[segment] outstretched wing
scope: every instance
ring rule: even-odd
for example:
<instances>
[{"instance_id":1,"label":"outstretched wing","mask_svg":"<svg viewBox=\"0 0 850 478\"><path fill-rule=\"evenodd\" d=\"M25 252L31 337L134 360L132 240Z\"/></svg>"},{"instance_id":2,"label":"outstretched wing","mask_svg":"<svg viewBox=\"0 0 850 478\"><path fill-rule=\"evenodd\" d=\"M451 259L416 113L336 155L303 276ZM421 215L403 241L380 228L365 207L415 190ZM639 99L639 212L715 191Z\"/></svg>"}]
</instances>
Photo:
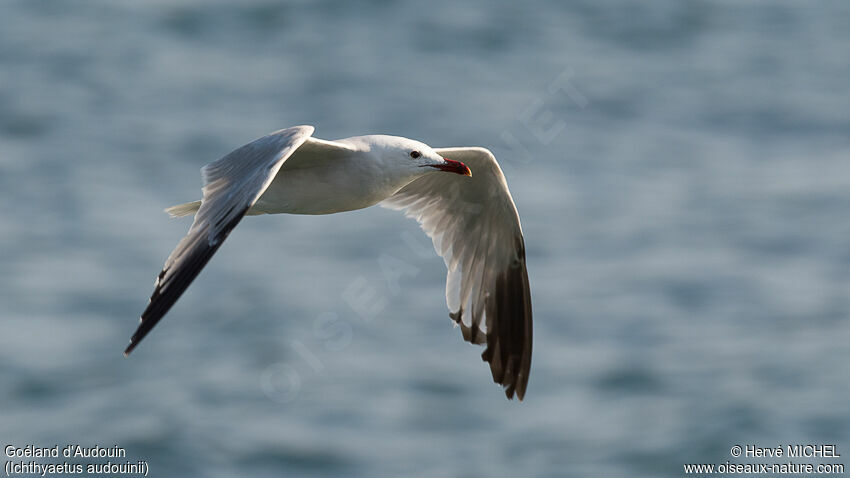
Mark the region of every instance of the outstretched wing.
<instances>
[{"instance_id":1,"label":"outstretched wing","mask_svg":"<svg viewBox=\"0 0 850 478\"><path fill-rule=\"evenodd\" d=\"M404 210L407 216L415 218L432 239L437 253L443 257L448 269L446 295L450 316L461 327L464 339L475 344L487 343L481 359L489 362L494 381L504 386L507 397L512 399L515 392L520 401L524 396L530 371L532 344L532 312L523 238L518 215L502 171L491 152L483 148L444 148L434 150L442 156L465 163L472 172L472 177L434 172L417 179L380 204L385 207Z\"/></svg>"},{"instance_id":2,"label":"outstretched wing","mask_svg":"<svg viewBox=\"0 0 850 478\"><path fill-rule=\"evenodd\" d=\"M167 260L155 283L155 288L149 304L141 316L141 322L124 353L128 355L175 303L218 249L231 231L268 187L283 164L314 132L313 126L296 126L275 132L242 146L220 159L203 167L201 171L204 186L201 205L187 234L178 244Z\"/></svg>"}]
</instances>

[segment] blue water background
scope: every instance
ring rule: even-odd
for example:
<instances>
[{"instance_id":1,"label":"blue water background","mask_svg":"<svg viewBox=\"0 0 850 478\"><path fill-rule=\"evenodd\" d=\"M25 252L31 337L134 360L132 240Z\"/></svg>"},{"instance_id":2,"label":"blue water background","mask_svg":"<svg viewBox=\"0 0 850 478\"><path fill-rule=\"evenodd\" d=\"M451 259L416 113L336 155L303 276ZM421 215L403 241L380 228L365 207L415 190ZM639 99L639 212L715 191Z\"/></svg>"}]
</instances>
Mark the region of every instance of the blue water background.
<instances>
[{"instance_id":1,"label":"blue water background","mask_svg":"<svg viewBox=\"0 0 850 478\"><path fill-rule=\"evenodd\" d=\"M152 476L465 476L681 476L683 463L736 461L728 451L734 444L836 443L850 457L850 4L845 2L733 1L430 2L110 1L9 0L0 4L0 442L5 444L122 446L131 461L148 460ZM376 208L326 217L266 216L245 219L182 299L129 359L121 355L163 262L190 223L167 218L162 208L199 197L200 166L265 133L296 124L314 124L321 139L382 132L411 137L435 146L483 145L503 163L525 232L535 314L533 371L524 403L508 402L490 379L488 367L450 324L444 300L444 268L416 226L396 212ZM360 314L352 307L346 291L370 286L376 313ZM378 259L387 255L405 262L400 289L387 282Z\"/></svg>"}]
</instances>

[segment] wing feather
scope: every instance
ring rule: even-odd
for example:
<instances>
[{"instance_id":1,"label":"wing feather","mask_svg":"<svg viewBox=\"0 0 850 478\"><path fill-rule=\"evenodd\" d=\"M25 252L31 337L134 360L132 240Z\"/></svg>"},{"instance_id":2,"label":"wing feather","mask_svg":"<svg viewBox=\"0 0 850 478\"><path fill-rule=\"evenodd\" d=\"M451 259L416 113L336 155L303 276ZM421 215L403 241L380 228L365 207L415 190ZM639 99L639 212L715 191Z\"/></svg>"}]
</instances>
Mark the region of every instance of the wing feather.
<instances>
[{"instance_id":1,"label":"wing feather","mask_svg":"<svg viewBox=\"0 0 850 478\"><path fill-rule=\"evenodd\" d=\"M313 126L297 126L275 132L242 146L220 159L203 167L201 171L203 182L203 198L194 220L187 234L178 244L167 260L155 283L155 289L145 310L141 316L141 322L124 353L128 355L169 310L197 276L236 225L267 188L283 164L314 132Z\"/></svg>"},{"instance_id":2,"label":"wing feather","mask_svg":"<svg viewBox=\"0 0 850 478\"><path fill-rule=\"evenodd\" d=\"M442 148L435 151L442 156L465 163L474 174L470 177L435 172L417 179L380 204L389 208L403 210L407 216L416 219L432 240L437 253L442 256L447 266L446 297L450 317L459 325L464 339L475 344L487 343L481 358L489 363L494 381L502 385L508 398L524 398L530 371L532 344L532 311L523 237L518 215L503 174L494 156L485 148Z\"/></svg>"}]
</instances>

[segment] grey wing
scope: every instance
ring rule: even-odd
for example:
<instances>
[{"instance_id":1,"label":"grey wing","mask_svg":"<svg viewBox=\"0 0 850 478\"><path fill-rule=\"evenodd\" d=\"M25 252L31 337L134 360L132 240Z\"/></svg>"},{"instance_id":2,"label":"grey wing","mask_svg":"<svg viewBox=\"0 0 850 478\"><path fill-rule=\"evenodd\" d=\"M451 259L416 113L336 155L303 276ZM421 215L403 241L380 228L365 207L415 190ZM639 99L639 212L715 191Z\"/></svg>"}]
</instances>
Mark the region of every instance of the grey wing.
<instances>
[{"instance_id":1,"label":"grey wing","mask_svg":"<svg viewBox=\"0 0 850 478\"><path fill-rule=\"evenodd\" d=\"M432 239L436 250L443 258L448 269L446 295L450 316L461 327L464 339L472 343L487 343L481 358L489 363L494 381L502 385L508 398L513 398L514 392L521 401L524 396L530 372L532 344L532 311L523 237L518 215L503 174L492 153L484 148L442 148L434 150L442 156L465 163L472 170L472 177L436 172L417 179L380 204L388 208L404 210L407 216L415 218Z\"/></svg>"},{"instance_id":2,"label":"grey wing","mask_svg":"<svg viewBox=\"0 0 850 478\"><path fill-rule=\"evenodd\" d=\"M203 183L203 198L189 231L169 256L155 283L155 289L145 310L141 316L141 322L124 353L128 355L168 311L192 282L236 225L267 188L283 164L314 132L313 126L296 126L275 132L242 146L220 159L201 168Z\"/></svg>"}]
</instances>

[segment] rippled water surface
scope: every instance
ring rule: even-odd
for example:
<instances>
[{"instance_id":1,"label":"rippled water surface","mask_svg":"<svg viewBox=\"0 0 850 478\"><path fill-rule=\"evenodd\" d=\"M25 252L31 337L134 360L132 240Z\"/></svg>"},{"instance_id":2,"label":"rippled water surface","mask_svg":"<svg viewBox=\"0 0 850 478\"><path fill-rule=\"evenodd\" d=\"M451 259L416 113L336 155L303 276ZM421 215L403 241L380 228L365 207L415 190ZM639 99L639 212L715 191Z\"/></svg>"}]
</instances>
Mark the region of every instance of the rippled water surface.
<instances>
[{"instance_id":1,"label":"rippled water surface","mask_svg":"<svg viewBox=\"0 0 850 478\"><path fill-rule=\"evenodd\" d=\"M683 463L725 463L733 444L834 443L850 457L850 230L850 8L846 2L599 2L432 2L427 6L391 1L353 2L172 2L19 0L0 3L0 318L0 443L18 445L119 445L130 461L147 460L152 476L681 476ZM525 403L508 402L490 379L488 367L450 324L444 300L444 267L414 223L391 211L376 208L326 217L266 216L245 219L183 298L129 359L121 355L164 259L188 227L188 220L169 220L161 209L199 196L199 167L255 137L294 124L314 124L321 139L381 132L412 137L436 146L479 145L490 147L504 167L523 221L535 312L535 355ZM387 282L378 259L385 254L406 262L401 288ZM357 313L346 291L370 286L372 313Z\"/></svg>"}]
</instances>

